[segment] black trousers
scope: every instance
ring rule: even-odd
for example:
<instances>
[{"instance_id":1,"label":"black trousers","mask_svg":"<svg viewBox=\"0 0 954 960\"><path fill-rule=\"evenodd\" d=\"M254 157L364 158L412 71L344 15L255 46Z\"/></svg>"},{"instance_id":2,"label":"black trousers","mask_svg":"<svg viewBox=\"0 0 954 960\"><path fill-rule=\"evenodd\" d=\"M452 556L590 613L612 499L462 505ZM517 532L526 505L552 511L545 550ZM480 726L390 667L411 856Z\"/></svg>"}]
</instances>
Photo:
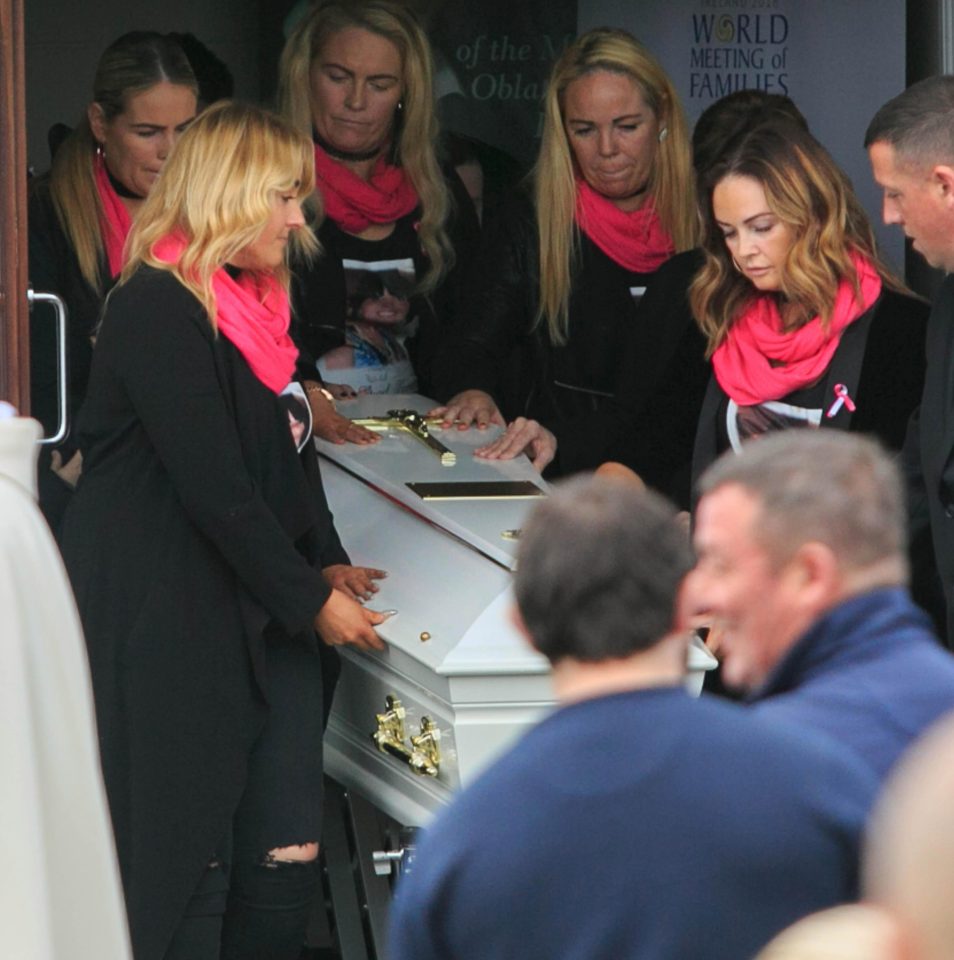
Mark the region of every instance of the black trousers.
<instances>
[{"instance_id":1,"label":"black trousers","mask_svg":"<svg viewBox=\"0 0 954 960\"><path fill-rule=\"evenodd\" d=\"M337 654L325 648L320 654L297 642L270 647L267 662L269 716L249 756L246 787L233 818L230 834L223 839L195 891L164 960L297 960L303 943L308 917L318 881L318 862L283 862L270 857L269 850L320 841L322 814L322 739L325 722L324 700L329 700L337 674Z\"/></svg>"}]
</instances>

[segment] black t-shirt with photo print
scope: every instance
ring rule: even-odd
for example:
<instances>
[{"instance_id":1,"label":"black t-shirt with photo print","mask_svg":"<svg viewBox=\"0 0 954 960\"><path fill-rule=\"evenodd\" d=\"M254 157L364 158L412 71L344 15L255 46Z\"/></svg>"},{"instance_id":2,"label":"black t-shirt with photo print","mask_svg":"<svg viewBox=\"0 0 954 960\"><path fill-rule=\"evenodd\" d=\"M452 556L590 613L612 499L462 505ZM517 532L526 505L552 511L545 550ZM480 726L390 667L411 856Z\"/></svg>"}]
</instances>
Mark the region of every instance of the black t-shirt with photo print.
<instances>
[{"instance_id":1,"label":"black t-shirt with photo print","mask_svg":"<svg viewBox=\"0 0 954 960\"><path fill-rule=\"evenodd\" d=\"M717 422L717 450L719 454L730 448L738 452L742 443L749 439L768 433L791 428L816 428L820 426L826 412L823 405L826 401L826 378L824 374L815 384L797 390L778 400L751 405L740 405L726 396L721 402Z\"/></svg>"}]
</instances>

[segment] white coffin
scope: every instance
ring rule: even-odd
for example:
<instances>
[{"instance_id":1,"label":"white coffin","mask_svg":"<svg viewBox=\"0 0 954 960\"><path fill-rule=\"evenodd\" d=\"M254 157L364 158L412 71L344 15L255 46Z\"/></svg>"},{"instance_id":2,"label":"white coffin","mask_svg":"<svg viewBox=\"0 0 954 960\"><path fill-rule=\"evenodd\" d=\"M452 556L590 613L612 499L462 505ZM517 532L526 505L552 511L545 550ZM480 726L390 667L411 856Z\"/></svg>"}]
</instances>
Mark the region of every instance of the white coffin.
<instances>
[{"instance_id":1,"label":"white coffin","mask_svg":"<svg viewBox=\"0 0 954 960\"><path fill-rule=\"evenodd\" d=\"M547 661L528 647L509 621L511 572L518 543L503 533L519 529L536 500L424 501L405 486L410 481L530 480L544 492L547 486L525 458L507 462L474 460L472 451L493 436L487 432L432 429L432 433L457 454L457 464L443 467L437 455L401 430L388 430L376 446L337 445L319 441L323 480L339 533L354 564L385 568L388 573L371 605L377 610L395 609L399 612L377 629L389 646L383 654L344 650L343 668L325 741L325 771L343 785L359 792L402 825L421 826L500 751L553 705ZM407 763L378 749L372 740L377 714L384 713L387 696L397 697L405 707L407 735L418 735L423 717L429 717L439 730L441 760L437 777L415 774ZM342 412L351 417L381 416L393 408L430 409L430 400L412 395L378 395L340 405ZM691 683L698 690L703 672L715 662L701 647L690 652Z\"/></svg>"}]
</instances>

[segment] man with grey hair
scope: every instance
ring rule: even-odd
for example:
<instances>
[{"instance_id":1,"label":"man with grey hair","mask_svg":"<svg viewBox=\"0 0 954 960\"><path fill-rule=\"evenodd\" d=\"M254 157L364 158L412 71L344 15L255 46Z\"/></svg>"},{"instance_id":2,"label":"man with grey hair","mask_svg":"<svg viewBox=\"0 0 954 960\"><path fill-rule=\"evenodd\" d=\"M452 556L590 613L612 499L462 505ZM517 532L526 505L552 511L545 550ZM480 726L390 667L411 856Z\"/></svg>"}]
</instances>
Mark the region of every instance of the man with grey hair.
<instances>
[{"instance_id":1,"label":"man with grey hair","mask_svg":"<svg viewBox=\"0 0 954 960\"><path fill-rule=\"evenodd\" d=\"M761 720L722 700L690 697L683 688L688 637L672 631L677 590L692 561L686 536L669 505L655 495L607 478L580 478L562 486L537 508L522 530L515 584L518 626L551 663L558 708L463 793L424 835L410 873L401 879L393 909L390 960L566 960L595 956L625 960L735 960L750 956L783 926L815 909L852 898L856 834L871 798L875 781L852 757L822 737Z\"/></svg>"},{"instance_id":2,"label":"man with grey hair","mask_svg":"<svg viewBox=\"0 0 954 960\"><path fill-rule=\"evenodd\" d=\"M864 135L875 179L884 190L883 217L886 223L900 225L916 250L932 265L950 274L954 269L954 76L934 76L913 85L879 109ZM928 323L926 348L927 366L920 410L912 418L904 453L905 474L910 489L911 537L921 537L929 528L933 541L933 550L947 606L947 641L954 646L954 393L948 385L954 380L954 280L948 275L941 286Z\"/></svg>"},{"instance_id":3,"label":"man with grey hair","mask_svg":"<svg viewBox=\"0 0 954 960\"><path fill-rule=\"evenodd\" d=\"M758 713L826 733L854 752L880 780L915 736L942 713L954 707L954 658L938 645L925 615L913 604L906 588L905 517L901 478L893 462L872 440L836 430L788 430L747 443L740 452L725 455L702 475L694 534L697 563L685 586L686 613L710 616L723 632L723 674L728 685L745 688Z\"/></svg>"}]
</instances>

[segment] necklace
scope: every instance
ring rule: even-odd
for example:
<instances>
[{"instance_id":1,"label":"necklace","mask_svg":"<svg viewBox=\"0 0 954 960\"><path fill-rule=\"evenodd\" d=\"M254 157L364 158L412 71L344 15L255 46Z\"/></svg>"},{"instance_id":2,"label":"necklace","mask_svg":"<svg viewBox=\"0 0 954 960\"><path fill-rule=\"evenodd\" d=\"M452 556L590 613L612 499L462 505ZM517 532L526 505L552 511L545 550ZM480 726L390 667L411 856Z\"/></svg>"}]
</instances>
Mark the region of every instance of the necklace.
<instances>
[{"instance_id":1,"label":"necklace","mask_svg":"<svg viewBox=\"0 0 954 960\"><path fill-rule=\"evenodd\" d=\"M314 142L324 150L324 152L334 159L346 162L360 162L372 159L381 153L382 147L380 146L368 151L346 151L338 149L320 136L317 131L313 129L312 134Z\"/></svg>"},{"instance_id":2,"label":"necklace","mask_svg":"<svg viewBox=\"0 0 954 960\"><path fill-rule=\"evenodd\" d=\"M111 173L107 164L106 169L107 176L115 192L122 198L134 200L141 200L145 199L144 195L136 193L130 189Z\"/></svg>"}]
</instances>

